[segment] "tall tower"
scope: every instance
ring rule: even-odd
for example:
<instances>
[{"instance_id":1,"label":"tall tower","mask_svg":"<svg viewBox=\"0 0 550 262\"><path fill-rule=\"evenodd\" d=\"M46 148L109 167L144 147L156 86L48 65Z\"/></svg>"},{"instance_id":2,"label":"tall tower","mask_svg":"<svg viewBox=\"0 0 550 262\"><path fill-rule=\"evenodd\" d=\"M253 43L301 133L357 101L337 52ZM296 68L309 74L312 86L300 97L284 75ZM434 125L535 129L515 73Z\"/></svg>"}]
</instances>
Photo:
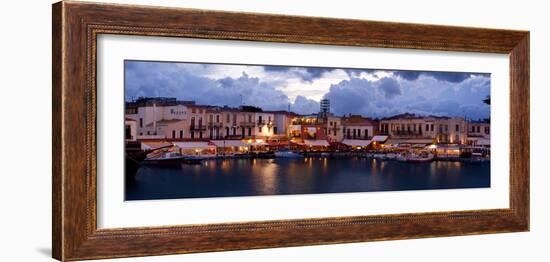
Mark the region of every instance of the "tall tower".
<instances>
[{"instance_id":1,"label":"tall tower","mask_svg":"<svg viewBox=\"0 0 550 262\"><path fill-rule=\"evenodd\" d=\"M325 98L320 101L320 115L324 117L326 117L330 111L330 100Z\"/></svg>"}]
</instances>

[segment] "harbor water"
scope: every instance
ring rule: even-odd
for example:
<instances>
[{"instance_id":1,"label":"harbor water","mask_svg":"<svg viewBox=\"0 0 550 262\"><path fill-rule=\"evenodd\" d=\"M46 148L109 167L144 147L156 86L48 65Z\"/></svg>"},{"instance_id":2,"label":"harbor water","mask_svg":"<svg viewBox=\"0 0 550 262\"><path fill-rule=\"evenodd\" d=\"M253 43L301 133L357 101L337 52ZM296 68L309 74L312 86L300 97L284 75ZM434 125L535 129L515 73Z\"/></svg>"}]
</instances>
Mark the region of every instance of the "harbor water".
<instances>
[{"instance_id":1,"label":"harbor water","mask_svg":"<svg viewBox=\"0 0 550 262\"><path fill-rule=\"evenodd\" d=\"M307 157L299 159L219 159L205 160L201 164L193 165L184 164L171 167L149 166L141 166L134 177L127 178L125 192L125 200L175 199L188 198L254 196L271 195L332 193L414 190L473 188L490 187L490 162L435 161L426 163L414 163L350 157L345 158Z\"/></svg>"}]
</instances>

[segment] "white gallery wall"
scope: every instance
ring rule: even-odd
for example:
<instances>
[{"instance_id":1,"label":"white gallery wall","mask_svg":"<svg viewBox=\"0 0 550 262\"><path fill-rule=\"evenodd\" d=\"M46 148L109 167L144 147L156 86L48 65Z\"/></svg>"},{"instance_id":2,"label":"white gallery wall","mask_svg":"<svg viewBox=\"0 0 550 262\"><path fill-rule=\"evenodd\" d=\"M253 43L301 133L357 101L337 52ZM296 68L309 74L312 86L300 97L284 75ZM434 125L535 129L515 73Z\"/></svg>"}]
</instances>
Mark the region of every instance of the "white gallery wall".
<instances>
[{"instance_id":1,"label":"white gallery wall","mask_svg":"<svg viewBox=\"0 0 550 262\"><path fill-rule=\"evenodd\" d=\"M452 1L408 1L404 0L366 1L341 0L337 1L293 0L251 1L241 0L224 1L204 0L200 1L166 0L161 1L129 0L103 0L107 2L145 4L239 11L407 22L530 30L531 38L531 232L460 237L455 237L285 248L126 259L121 261L282 261L296 259L311 261L332 261L336 260L357 261L419 261L549 261L550 256L546 251L550 238L550 189L550 176L546 165L550 140L546 136L550 127L548 119L550 93L546 71L550 69L550 29L546 25L549 21L544 1L501 2L472 0ZM0 48L0 171L0 198L2 210L0 217L0 241L3 245L0 261L50 261L51 251L51 46L51 1L39 0L5 2L0 10L0 30L2 37Z\"/></svg>"}]
</instances>

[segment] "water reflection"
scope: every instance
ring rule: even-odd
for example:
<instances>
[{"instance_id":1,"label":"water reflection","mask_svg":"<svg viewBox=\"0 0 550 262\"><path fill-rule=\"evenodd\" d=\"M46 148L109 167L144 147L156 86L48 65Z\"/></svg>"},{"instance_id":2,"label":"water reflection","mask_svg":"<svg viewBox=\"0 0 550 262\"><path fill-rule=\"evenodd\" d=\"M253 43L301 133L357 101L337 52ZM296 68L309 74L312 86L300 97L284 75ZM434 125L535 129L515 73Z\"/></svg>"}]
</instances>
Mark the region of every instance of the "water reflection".
<instances>
[{"instance_id":1,"label":"water reflection","mask_svg":"<svg viewBox=\"0 0 550 262\"><path fill-rule=\"evenodd\" d=\"M358 158L340 159L310 157L302 159L237 159L209 160L200 165L184 165L174 168L150 167L140 167L133 183L127 183L126 199L156 199L263 195L328 193L436 189L490 187L490 163L471 163L440 161L428 163L410 163Z\"/></svg>"}]
</instances>

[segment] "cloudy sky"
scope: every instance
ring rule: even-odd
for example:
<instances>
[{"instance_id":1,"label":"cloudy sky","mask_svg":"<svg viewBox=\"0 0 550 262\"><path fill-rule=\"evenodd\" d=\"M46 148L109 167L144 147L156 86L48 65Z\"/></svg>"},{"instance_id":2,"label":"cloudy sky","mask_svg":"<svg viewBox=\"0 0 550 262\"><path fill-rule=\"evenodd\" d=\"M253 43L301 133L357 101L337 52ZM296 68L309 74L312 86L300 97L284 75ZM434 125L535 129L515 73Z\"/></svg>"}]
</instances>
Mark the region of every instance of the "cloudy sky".
<instances>
[{"instance_id":1,"label":"cloudy sky","mask_svg":"<svg viewBox=\"0 0 550 262\"><path fill-rule=\"evenodd\" d=\"M428 115L461 116L473 119L488 118L490 114L489 106L481 101L490 94L490 74L453 72L404 71L369 69L350 69L307 67L265 66L184 63L131 61L125 61L125 96L127 101L141 97L161 96L166 97L175 97L182 100L193 100L200 104L238 107L241 104L258 106L266 110L286 110L290 106L291 111L302 114L319 112L319 101L323 98L330 99L331 111L337 115L356 114L373 117L384 117L407 112Z\"/></svg>"}]
</instances>

